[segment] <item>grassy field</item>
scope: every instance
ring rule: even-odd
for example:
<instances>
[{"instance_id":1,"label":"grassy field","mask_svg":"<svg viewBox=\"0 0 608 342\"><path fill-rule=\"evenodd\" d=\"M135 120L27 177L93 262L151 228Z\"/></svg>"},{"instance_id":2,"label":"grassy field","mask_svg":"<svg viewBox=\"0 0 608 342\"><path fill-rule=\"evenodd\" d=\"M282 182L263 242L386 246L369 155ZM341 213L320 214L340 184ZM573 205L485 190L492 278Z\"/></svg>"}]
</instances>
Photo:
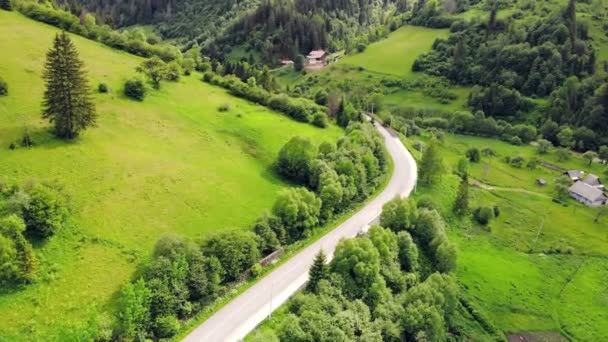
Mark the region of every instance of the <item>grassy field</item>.
<instances>
[{"instance_id":1,"label":"grassy field","mask_svg":"<svg viewBox=\"0 0 608 342\"><path fill-rule=\"evenodd\" d=\"M596 223L594 219L600 209L591 209L570 200L567 208L551 202L552 184L543 189L534 185L534 178L544 174L550 182L559 173L540 168L536 170L516 169L502 161L503 156L519 154L527 158L537 154L532 146L513 146L496 140L473 137L447 135L442 146L444 160L450 170L470 146L491 147L500 154L492 160L489 173L484 165L487 161L471 166L471 177L502 186L491 191L474 187L470 191L471 207L486 205L498 205L502 214L487 227L481 227L468 220L453 217L451 210L459 179L453 175L445 176L441 183L431 188L421 187L415 196L430 195L438 204L449 221L450 236L459 246L459 266L457 275L467 297L504 332L539 331L557 331L575 341L599 341L608 339L607 287L605 281L608 271L608 217L604 216ZM577 155L560 166L595 171L602 168L596 164L589 170ZM540 158L557 163L552 154Z\"/></svg>"},{"instance_id":2,"label":"grassy field","mask_svg":"<svg viewBox=\"0 0 608 342\"><path fill-rule=\"evenodd\" d=\"M435 39L440 38L447 38L449 34L449 30L442 30L411 26L404 26L389 35L389 37L378 42L371 44L363 53L353 54L342 59L338 64L345 64L361 66L368 70L385 74L398 76L408 78L415 76L411 69L416 58L421 54L430 50Z\"/></svg>"},{"instance_id":3,"label":"grassy field","mask_svg":"<svg viewBox=\"0 0 608 342\"><path fill-rule=\"evenodd\" d=\"M295 122L286 117L228 95L224 90L204 84L196 74L177 83L165 83L160 91L154 92L142 103L129 101L120 94L123 81L134 74L134 69L141 59L75 36L74 41L85 62L93 88L101 81L109 85L112 93L94 95L99 115L98 126L87 131L76 141L67 143L55 140L49 132L49 124L40 120L40 107L43 85L40 75L45 54L57 29L27 19L17 14L0 11L0 73L9 85L9 96L0 98L0 176L5 182L22 183L32 179L59 183L70 198L73 213L70 225L37 250L42 266L40 280L32 286L0 292L0 340L61 340L61 332L77 328L98 312L106 315L117 289L131 277L139 262L147 256L158 237L164 233L173 232L195 237L222 230L246 228L262 211L270 208L278 191L287 186L273 172L272 164L280 147L294 135L309 136L316 142L333 141L343 133L334 126L324 130ZM25 130L29 131L37 145L33 148L10 151L7 146L20 138ZM217 108L225 103L231 107L227 113L220 113Z\"/></svg>"}]
</instances>

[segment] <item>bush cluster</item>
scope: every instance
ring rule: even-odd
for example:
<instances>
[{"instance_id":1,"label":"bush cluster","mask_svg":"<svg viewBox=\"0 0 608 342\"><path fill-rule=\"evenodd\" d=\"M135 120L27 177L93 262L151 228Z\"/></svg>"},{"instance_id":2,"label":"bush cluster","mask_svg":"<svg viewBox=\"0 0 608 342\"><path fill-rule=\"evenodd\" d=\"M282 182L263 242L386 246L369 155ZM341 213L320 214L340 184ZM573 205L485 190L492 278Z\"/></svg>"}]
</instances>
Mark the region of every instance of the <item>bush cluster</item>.
<instances>
[{"instance_id":1,"label":"bush cluster","mask_svg":"<svg viewBox=\"0 0 608 342\"><path fill-rule=\"evenodd\" d=\"M454 277L446 273L453 270L455 265L455 251L445 237L442 218L433 210L422 209L418 212L414 201L397 199L384 206L381 216L381 224L391 225L389 230L379 226L372 227L367 234L341 241L335 250L333 260L327 265L323 252L318 254L310 271L310 280L305 292L299 293L287 304L287 315L283 318L275 331L280 341L383 341L418 340L441 341L446 339L448 331L457 333L452 318L459 304L458 289ZM357 322L354 330L352 322Z\"/></svg>"},{"instance_id":2,"label":"bush cluster","mask_svg":"<svg viewBox=\"0 0 608 342\"><path fill-rule=\"evenodd\" d=\"M0 284L19 284L30 283L35 280L38 267L38 261L31 244L32 239L47 239L65 224L68 212L65 198L54 188L43 184L29 185L25 188L9 187L0 184L0 242Z\"/></svg>"},{"instance_id":3,"label":"bush cluster","mask_svg":"<svg viewBox=\"0 0 608 342\"><path fill-rule=\"evenodd\" d=\"M17 2L17 9L23 14L35 20L40 21L55 26L59 28L97 41L110 47L126 51L133 54L144 57L158 56L164 60L169 61L177 59L180 55L179 50L171 46L167 46L153 45L141 40L134 39L118 32L113 31L110 27L106 25L100 26L95 23L94 17L90 16L90 20L84 20L84 23L77 17L68 12L58 9L46 4L29 2Z\"/></svg>"}]
</instances>

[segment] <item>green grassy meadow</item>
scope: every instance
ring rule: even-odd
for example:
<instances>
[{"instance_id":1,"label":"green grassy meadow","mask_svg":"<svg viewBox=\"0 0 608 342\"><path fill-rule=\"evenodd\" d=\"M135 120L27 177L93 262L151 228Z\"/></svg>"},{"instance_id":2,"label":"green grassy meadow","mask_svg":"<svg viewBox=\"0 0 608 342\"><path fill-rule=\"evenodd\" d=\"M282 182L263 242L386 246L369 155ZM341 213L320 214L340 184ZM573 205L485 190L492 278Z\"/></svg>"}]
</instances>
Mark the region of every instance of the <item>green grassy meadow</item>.
<instances>
[{"instance_id":1,"label":"green grassy meadow","mask_svg":"<svg viewBox=\"0 0 608 342\"><path fill-rule=\"evenodd\" d=\"M135 74L134 69L141 59L77 36L72 37L86 66L92 89L102 82L109 84L110 94L94 94L99 115L97 127L89 129L76 141L64 142L54 139L49 131L50 125L40 119L43 83L40 77L44 58L57 29L25 18L17 13L0 11L0 75L9 83L9 96L0 98L0 179L9 183L22 184L31 180L54 182L61 186L70 199L72 210L70 224L44 245L35 249L42 264L39 280L33 285L0 292L0 340L61 340L62 332L77 329L93 316L107 317L117 290L133 276L139 262L146 258L155 242L164 233L176 233L197 237L227 229L245 229L262 212L270 208L278 192L288 185L275 176L272 165L281 146L294 135L308 136L316 142L335 141L343 132L335 126L321 130L228 95L225 90L202 83L198 74L183 78L177 83L163 83L161 91L151 91L143 103L128 100L120 93L124 80ZM7 149L9 144L20 139L25 130L29 131L36 145L32 148ZM219 113L218 107L224 104L231 106L229 112Z\"/></svg>"},{"instance_id":2,"label":"green grassy meadow","mask_svg":"<svg viewBox=\"0 0 608 342\"><path fill-rule=\"evenodd\" d=\"M367 70L375 72L409 78L416 75L410 70L415 60L420 54L430 50L435 39L440 38L447 38L449 34L448 30L433 29L406 25L392 33L387 38L372 44L362 53L350 55L342 59L338 64L347 64L357 66L362 66Z\"/></svg>"},{"instance_id":3,"label":"green grassy meadow","mask_svg":"<svg viewBox=\"0 0 608 342\"><path fill-rule=\"evenodd\" d=\"M482 157L481 163L471 165L470 173L473 178L497 186L493 191L471 186L470 191L470 208L485 205L498 205L501 214L486 227L481 227L467 218L462 219L454 217L451 210L459 180L456 175L446 175L440 183L430 188L420 187L415 197L431 195L449 221L450 238L458 244L459 256L457 276L467 298L500 329L506 332L539 331L556 331L573 341L599 341L608 339L607 287L605 281L608 271L608 217L604 216L596 223L594 219L600 209L588 208L572 200L567 207L552 202L553 180L560 173L540 167L535 170L513 168L502 160L504 156L523 155L526 159L535 156L567 168L575 168L597 173L602 168L598 163L589 168L578 155L560 164L553 154L538 156L533 146L515 146L496 140L469 136L446 135L441 147L444 162L450 171L469 147L491 147L499 154L490 161ZM544 189L533 183L538 176L546 177L550 184ZM418 138L416 140L427 141L426 137Z\"/></svg>"}]
</instances>

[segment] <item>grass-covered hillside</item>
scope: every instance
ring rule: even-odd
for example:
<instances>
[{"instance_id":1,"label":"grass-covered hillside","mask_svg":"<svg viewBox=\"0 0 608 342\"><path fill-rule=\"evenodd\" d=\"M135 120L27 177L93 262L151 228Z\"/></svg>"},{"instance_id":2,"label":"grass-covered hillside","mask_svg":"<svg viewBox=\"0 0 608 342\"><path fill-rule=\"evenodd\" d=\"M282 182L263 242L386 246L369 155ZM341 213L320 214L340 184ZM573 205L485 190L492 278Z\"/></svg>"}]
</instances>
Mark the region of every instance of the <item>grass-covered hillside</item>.
<instances>
[{"instance_id":1,"label":"grass-covered hillside","mask_svg":"<svg viewBox=\"0 0 608 342\"><path fill-rule=\"evenodd\" d=\"M0 11L0 74L9 84L9 95L0 99L0 179L7 184L22 185L31 181L55 183L69 198L71 212L69 224L43 245L34 246L41 265L37 281L33 284L1 291L0 296L0 340L62 340L62 333L79 327L97 313L104 317L113 305L116 291L133 276L139 262L146 258L159 236L172 232L194 237L231 229L246 229L261 212L270 208L279 190L287 186L273 171L272 165L281 146L295 135L311 137L316 143L335 140L342 132L334 126L321 130L228 95L226 91L201 82L198 74L183 78L177 83L165 83L160 91L152 91L143 103L129 100L122 95L123 81L132 76L141 59L76 36L72 38L85 64L92 89L102 82L109 86L110 93L93 95L99 116L97 125L72 142L59 141L52 136L49 124L40 118L43 87L41 75L45 54L58 30L30 20L16 13ZM9 150L10 143L20 141L26 130L33 137L34 147ZM230 108L225 113L218 110L220 106Z\"/></svg>"},{"instance_id":2,"label":"grass-covered hillside","mask_svg":"<svg viewBox=\"0 0 608 342\"><path fill-rule=\"evenodd\" d=\"M541 155L534 146L515 146L491 139L447 134L441 144L441 154L448 171L440 183L432 187L421 187L415 197L431 197L448 219L449 234L458 246L459 253L457 277L468 299L504 333L543 332L540 337L549 338L552 332L574 341L602 341L608 339L608 313L605 309L607 301L605 280L608 275L608 236L606 232L608 225L607 209L589 208L568 198L563 204L554 203L555 183L561 172L542 166L517 168L504 160L508 157L523 157L525 164L532 159L568 169L575 169L601 175L605 167L597 163L590 165L578 155L573 154L566 160L558 160L556 149ZM470 148L490 148L495 152L495 156L482 156L479 163L469 163L470 191L469 204L471 209L484 206L497 206L500 214L486 226L480 225L468 216L461 218L455 216L452 210L458 187L459 178L450 172L455 171L459 162ZM412 137L408 143L412 148L420 142L428 143L429 134L425 134L421 137ZM545 186L536 185L536 179L544 179L549 183Z\"/></svg>"}]
</instances>

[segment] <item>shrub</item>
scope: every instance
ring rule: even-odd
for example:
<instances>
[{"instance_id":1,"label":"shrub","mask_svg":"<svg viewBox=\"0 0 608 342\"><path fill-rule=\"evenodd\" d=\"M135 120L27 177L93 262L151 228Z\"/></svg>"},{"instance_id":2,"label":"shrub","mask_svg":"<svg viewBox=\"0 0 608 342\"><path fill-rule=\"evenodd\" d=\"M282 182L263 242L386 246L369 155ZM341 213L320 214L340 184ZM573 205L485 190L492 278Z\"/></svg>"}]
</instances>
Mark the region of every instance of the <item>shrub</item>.
<instances>
[{"instance_id":1,"label":"shrub","mask_svg":"<svg viewBox=\"0 0 608 342\"><path fill-rule=\"evenodd\" d=\"M259 263L255 263L251 268L251 275L253 278L257 278L261 273L263 269L262 265Z\"/></svg>"},{"instance_id":2,"label":"shrub","mask_svg":"<svg viewBox=\"0 0 608 342\"><path fill-rule=\"evenodd\" d=\"M479 149L477 148L469 148L471 149L467 150L466 155L469 161L474 163L478 163L479 162L481 158L481 154Z\"/></svg>"},{"instance_id":3,"label":"shrub","mask_svg":"<svg viewBox=\"0 0 608 342\"><path fill-rule=\"evenodd\" d=\"M175 82L179 81L181 73L182 73L180 65L176 62L174 61L168 64L167 63L167 68L165 78L166 80Z\"/></svg>"},{"instance_id":4,"label":"shrub","mask_svg":"<svg viewBox=\"0 0 608 342\"><path fill-rule=\"evenodd\" d=\"M218 111L221 112L226 112L230 111L230 107L231 108L229 104L225 103L223 104L222 104L218 107Z\"/></svg>"},{"instance_id":5,"label":"shrub","mask_svg":"<svg viewBox=\"0 0 608 342\"><path fill-rule=\"evenodd\" d=\"M508 163L512 166L516 168L521 168L523 165L525 161L525 159L524 158L520 156L515 156L517 157L510 158L508 161Z\"/></svg>"},{"instance_id":6,"label":"shrub","mask_svg":"<svg viewBox=\"0 0 608 342\"><path fill-rule=\"evenodd\" d=\"M30 147L34 145L34 143L30 136L28 132L26 131L23 136L21 142L21 146L24 147Z\"/></svg>"},{"instance_id":7,"label":"shrub","mask_svg":"<svg viewBox=\"0 0 608 342\"><path fill-rule=\"evenodd\" d=\"M494 209L490 207L482 207L475 209L473 214L475 221L482 225L488 225L491 220L495 218Z\"/></svg>"},{"instance_id":8,"label":"shrub","mask_svg":"<svg viewBox=\"0 0 608 342\"><path fill-rule=\"evenodd\" d=\"M417 208L425 208L429 210L438 210L437 204L434 201L430 195L422 195L417 201Z\"/></svg>"},{"instance_id":9,"label":"shrub","mask_svg":"<svg viewBox=\"0 0 608 342\"><path fill-rule=\"evenodd\" d=\"M316 149L310 139L296 136L286 143L280 151L277 163L278 170L281 175L293 181L303 183L307 183L309 178L311 163L316 153Z\"/></svg>"},{"instance_id":10,"label":"shrub","mask_svg":"<svg viewBox=\"0 0 608 342\"><path fill-rule=\"evenodd\" d=\"M65 200L58 191L47 186L40 185L35 187L29 192L30 200L28 204L22 208L22 212L27 231L32 234L39 237L46 238L52 236L64 223L68 212Z\"/></svg>"},{"instance_id":11,"label":"shrub","mask_svg":"<svg viewBox=\"0 0 608 342\"><path fill-rule=\"evenodd\" d=\"M146 93L146 88L144 83L141 79L137 78L133 78L125 82L124 89L124 94L128 97L142 102L145 97Z\"/></svg>"},{"instance_id":12,"label":"shrub","mask_svg":"<svg viewBox=\"0 0 608 342\"><path fill-rule=\"evenodd\" d=\"M313 116L312 124L316 126L322 128L326 128L328 125L328 121L326 113L318 112Z\"/></svg>"},{"instance_id":13,"label":"shrub","mask_svg":"<svg viewBox=\"0 0 608 342\"><path fill-rule=\"evenodd\" d=\"M109 90L107 85L104 83L100 83L98 86L98 92L101 93L108 93Z\"/></svg>"},{"instance_id":14,"label":"shrub","mask_svg":"<svg viewBox=\"0 0 608 342\"><path fill-rule=\"evenodd\" d=\"M6 81L0 77L0 96L4 96L8 95L8 85Z\"/></svg>"},{"instance_id":15,"label":"shrub","mask_svg":"<svg viewBox=\"0 0 608 342\"><path fill-rule=\"evenodd\" d=\"M496 204L493 208L494 216L496 218L500 216L500 209Z\"/></svg>"},{"instance_id":16,"label":"shrub","mask_svg":"<svg viewBox=\"0 0 608 342\"><path fill-rule=\"evenodd\" d=\"M174 336L178 333L180 328L180 324L178 320L175 316L169 315L167 316L163 316L157 318L154 325L156 336L160 338L169 338Z\"/></svg>"}]
</instances>

